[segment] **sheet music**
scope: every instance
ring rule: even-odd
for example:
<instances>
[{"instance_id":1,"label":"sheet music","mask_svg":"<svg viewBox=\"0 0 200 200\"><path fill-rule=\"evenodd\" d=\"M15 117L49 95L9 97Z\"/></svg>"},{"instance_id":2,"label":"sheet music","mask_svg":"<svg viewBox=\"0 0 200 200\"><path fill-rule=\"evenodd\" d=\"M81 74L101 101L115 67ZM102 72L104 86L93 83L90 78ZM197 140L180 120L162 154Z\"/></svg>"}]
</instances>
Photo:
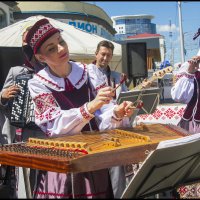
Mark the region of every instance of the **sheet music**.
<instances>
[{"instance_id":1,"label":"sheet music","mask_svg":"<svg viewBox=\"0 0 200 200\"><path fill-rule=\"evenodd\" d=\"M170 140L168 140L162 141L158 144L157 149L159 149L171 147L181 145L185 145L183 144L194 142L200 140L200 133L195 133L197 134L192 134L188 136L184 136L186 137Z\"/></svg>"},{"instance_id":2,"label":"sheet music","mask_svg":"<svg viewBox=\"0 0 200 200\"><path fill-rule=\"evenodd\" d=\"M200 148L200 133L195 134L178 139L168 140L162 142L161 141L156 150L150 152L150 153L141 166L123 193L121 197L123 199L142 198L150 196L157 194L162 191L169 190L178 186L182 184L193 183L193 181L200 179L200 160L199 156Z\"/></svg>"},{"instance_id":3,"label":"sheet music","mask_svg":"<svg viewBox=\"0 0 200 200\"><path fill-rule=\"evenodd\" d=\"M156 109L158 104L159 104L159 100L161 91L161 88L147 88L149 89L139 90L130 91L122 92L120 93L117 99L117 103L119 104L124 101L124 100L133 102L133 103L139 100L143 101L143 107L139 110L138 115L143 114L149 114L153 113Z\"/></svg>"}]
</instances>

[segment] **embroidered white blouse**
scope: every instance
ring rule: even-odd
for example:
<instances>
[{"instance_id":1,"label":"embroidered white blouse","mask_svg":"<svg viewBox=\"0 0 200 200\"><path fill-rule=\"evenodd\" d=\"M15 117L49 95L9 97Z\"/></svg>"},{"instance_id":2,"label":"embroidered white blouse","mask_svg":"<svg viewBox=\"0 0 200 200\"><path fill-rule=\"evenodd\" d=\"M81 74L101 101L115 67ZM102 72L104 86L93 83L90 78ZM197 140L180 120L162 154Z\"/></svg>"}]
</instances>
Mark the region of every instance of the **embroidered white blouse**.
<instances>
[{"instance_id":1,"label":"embroidered white blouse","mask_svg":"<svg viewBox=\"0 0 200 200\"><path fill-rule=\"evenodd\" d=\"M106 73L104 69L99 68L94 64L89 64L87 68L90 75L90 80L92 84L95 88L94 94L95 94L99 91L98 90L107 85L108 85L108 81ZM115 80L116 85L120 83L121 74L119 72L111 71L111 79L114 78ZM117 98L120 93L128 90L125 84L124 83L117 89L116 94Z\"/></svg>"},{"instance_id":2,"label":"embroidered white blouse","mask_svg":"<svg viewBox=\"0 0 200 200\"><path fill-rule=\"evenodd\" d=\"M171 92L172 99L177 102L183 103L187 103L191 100L194 90L194 74L189 74L188 71L189 64L190 63L186 62L182 64L182 65L175 76L176 76L176 82L174 86L172 87Z\"/></svg>"},{"instance_id":3,"label":"embroidered white blouse","mask_svg":"<svg viewBox=\"0 0 200 200\"><path fill-rule=\"evenodd\" d=\"M50 88L56 91L65 91L65 83L64 78L57 77L51 74L48 67L47 67L35 74L33 78L29 80L28 84L31 96L33 98L35 109L35 123L49 136L60 134L76 133L81 131L84 126L95 116L97 117L100 122L99 127L100 130L111 129L124 126L122 127L130 126L129 118L125 117L121 120L116 118L113 111L114 107L116 106L114 101L108 104L103 106L100 110L96 111L94 115L89 113L87 109L86 103L82 106L78 108L72 108L68 110L62 110L56 101L51 92ZM67 77L75 88L77 89L81 88L84 83L90 78L90 72L87 72L86 66L80 63L69 61L72 65L72 69L71 73ZM97 78L96 81L100 81ZM82 95L87 95L86 93Z\"/></svg>"}]
</instances>

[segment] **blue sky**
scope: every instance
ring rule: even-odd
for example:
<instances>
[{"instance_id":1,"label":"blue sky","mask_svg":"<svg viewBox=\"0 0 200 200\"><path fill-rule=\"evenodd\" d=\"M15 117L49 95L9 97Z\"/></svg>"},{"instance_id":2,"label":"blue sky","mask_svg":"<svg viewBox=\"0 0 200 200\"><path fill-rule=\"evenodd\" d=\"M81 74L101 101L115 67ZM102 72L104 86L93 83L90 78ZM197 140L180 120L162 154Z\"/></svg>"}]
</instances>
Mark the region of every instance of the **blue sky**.
<instances>
[{"instance_id":1,"label":"blue sky","mask_svg":"<svg viewBox=\"0 0 200 200\"><path fill-rule=\"evenodd\" d=\"M155 23L157 28L157 33L165 36L166 42L167 52L166 56L170 58L171 52L171 41L174 51L174 61L175 63L180 61L180 51L179 28L179 22L178 5L177 1L91 1L88 3L94 4L97 6L102 8L109 16L128 15L133 15L146 14L153 15L152 23ZM193 36L197 31L200 26L200 2L190 1L181 1L182 21L182 25L184 36L184 41L186 52L185 60L187 60L193 56L197 53L199 47L198 43L200 37L194 41L192 40ZM170 40L169 35L170 27L169 25L171 19L171 24L172 40Z\"/></svg>"}]
</instances>

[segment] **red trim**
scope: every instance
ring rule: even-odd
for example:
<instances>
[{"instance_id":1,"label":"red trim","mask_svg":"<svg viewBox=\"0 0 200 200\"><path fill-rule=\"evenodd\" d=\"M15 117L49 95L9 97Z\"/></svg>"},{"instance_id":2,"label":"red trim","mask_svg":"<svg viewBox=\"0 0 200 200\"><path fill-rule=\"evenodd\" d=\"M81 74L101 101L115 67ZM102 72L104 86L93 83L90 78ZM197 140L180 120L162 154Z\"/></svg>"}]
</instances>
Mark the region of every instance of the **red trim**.
<instances>
[{"instance_id":1,"label":"red trim","mask_svg":"<svg viewBox=\"0 0 200 200\"><path fill-rule=\"evenodd\" d=\"M96 92L97 91L102 88L106 87L106 83L103 83L103 84L95 88Z\"/></svg>"},{"instance_id":2,"label":"red trim","mask_svg":"<svg viewBox=\"0 0 200 200\"><path fill-rule=\"evenodd\" d=\"M42 76L38 74L34 74L43 80L49 83L50 84L51 84L59 89L63 88L61 87L60 87L56 84L48 80Z\"/></svg>"},{"instance_id":3,"label":"red trim","mask_svg":"<svg viewBox=\"0 0 200 200\"><path fill-rule=\"evenodd\" d=\"M39 78L47 82L47 83L52 85L58 88L59 89L63 88L61 87L60 87L56 84L48 80L44 77L38 74L36 74ZM83 73L79 81L75 84L76 86L80 84L80 82L82 82L83 81L86 74L86 66L87 65L83 64L84 68Z\"/></svg>"},{"instance_id":4,"label":"red trim","mask_svg":"<svg viewBox=\"0 0 200 200\"><path fill-rule=\"evenodd\" d=\"M60 32L58 29L52 28L49 30L36 41L33 47L34 53L35 54L36 54L38 50L47 39L48 39L53 35L58 32Z\"/></svg>"},{"instance_id":5,"label":"red trim","mask_svg":"<svg viewBox=\"0 0 200 200\"><path fill-rule=\"evenodd\" d=\"M80 79L75 85L79 85L82 80L83 82L86 72L86 66L87 65L83 64L84 68L82 76Z\"/></svg>"},{"instance_id":6,"label":"red trim","mask_svg":"<svg viewBox=\"0 0 200 200\"><path fill-rule=\"evenodd\" d=\"M84 106L86 105L84 105L80 107L80 111L83 117L88 120L94 118L90 116L86 111Z\"/></svg>"},{"instance_id":7,"label":"red trim","mask_svg":"<svg viewBox=\"0 0 200 200\"><path fill-rule=\"evenodd\" d=\"M174 76L176 77L175 82L177 82L180 78L185 77L190 79L194 79L195 74L193 75L192 75L185 73L181 73L183 74L178 74Z\"/></svg>"}]
</instances>

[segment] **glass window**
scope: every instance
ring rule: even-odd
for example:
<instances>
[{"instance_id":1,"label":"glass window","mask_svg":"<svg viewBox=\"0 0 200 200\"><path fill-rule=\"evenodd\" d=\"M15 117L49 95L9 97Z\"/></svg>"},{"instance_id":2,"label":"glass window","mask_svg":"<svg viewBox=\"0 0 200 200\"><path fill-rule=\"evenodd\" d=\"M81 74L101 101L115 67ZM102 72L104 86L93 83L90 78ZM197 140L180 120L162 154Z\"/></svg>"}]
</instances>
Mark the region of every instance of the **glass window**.
<instances>
[{"instance_id":1,"label":"glass window","mask_svg":"<svg viewBox=\"0 0 200 200\"><path fill-rule=\"evenodd\" d=\"M0 28L3 28L7 26L6 19L6 14L1 8L0 11Z\"/></svg>"},{"instance_id":2,"label":"glass window","mask_svg":"<svg viewBox=\"0 0 200 200\"><path fill-rule=\"evenodd\" d=\"M138 18L134 19L128 18L130 19L125 18L127 19L123 19L117 20L119 24L120 23L125 24L125 26L123 29L120 25L120 28L117 30L121 30L120 34L121 33L128 34L132 34L149 33L156 33L156 25L152 23L151 24L151 20L146 18Z\"/></svg>"},{"instance_id":3,"label":"glass window","mask_svg":"<svg viewBox=\"0 0 200 200\"><path fill-rule=\"evenodd\" d=\"M123 19L118 19L120 20L116 20L116 25L123 24L125 24L125 20Z\"/></svg>"}]
</instances>

